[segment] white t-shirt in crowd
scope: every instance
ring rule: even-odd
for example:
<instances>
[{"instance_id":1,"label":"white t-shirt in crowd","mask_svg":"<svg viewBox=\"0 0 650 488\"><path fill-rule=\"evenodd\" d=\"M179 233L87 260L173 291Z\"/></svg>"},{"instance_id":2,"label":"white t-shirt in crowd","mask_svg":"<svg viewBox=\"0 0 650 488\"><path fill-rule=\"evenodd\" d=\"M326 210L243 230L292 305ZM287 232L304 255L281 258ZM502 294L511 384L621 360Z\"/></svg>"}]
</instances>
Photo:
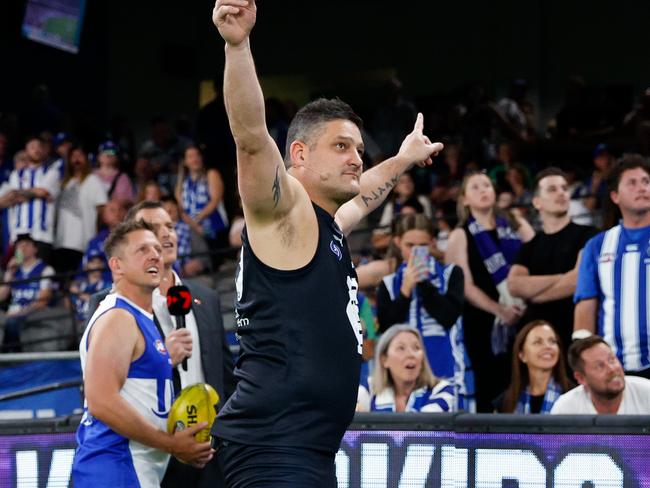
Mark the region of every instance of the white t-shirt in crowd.
<instances>
[{"instance_id":1,"label":"white t-shirt in crowd","mask_svg":"<svg viewBox=\"0 0 650 488\"><path fill-rule=\"evenodd\" d=\"M623 392L623 399L619 407L617 414L626 415L650 415L650 380L644 378L632 376L625 376L625 388ZM560 396L552 407L551 414L589 414L593 415L597 414L589 395L582 385L581 385Z\"/></svg>"},{"instance_id":2,"label":"white t-shirt in crowd","mask_svg":"<svg viewBox=\"0 0 650 488\"><path fill-rule=\"evenodd\" d=\"M74 178L68 181L65 187L61 189L57 207L57 217L55 247L75 250L81 252L85 251L89 241L96 233L97 220L98 216L97 207L106 204L108 200L104 186L98 176L89 173L81 184L78 179Z\"/></svg>"}]
</instances>

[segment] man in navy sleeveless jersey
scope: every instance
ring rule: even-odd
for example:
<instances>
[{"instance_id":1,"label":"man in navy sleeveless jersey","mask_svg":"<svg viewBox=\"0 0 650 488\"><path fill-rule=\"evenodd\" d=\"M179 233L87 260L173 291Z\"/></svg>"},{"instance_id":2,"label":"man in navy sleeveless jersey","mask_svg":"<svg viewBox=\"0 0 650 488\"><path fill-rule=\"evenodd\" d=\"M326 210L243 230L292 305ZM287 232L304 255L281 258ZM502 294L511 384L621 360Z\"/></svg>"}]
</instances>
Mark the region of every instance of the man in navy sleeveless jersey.
<instances>
[{"instance_id":1,"label":"man in navy sleeveless jersey","mask_svg":"<svg viewBox=\"0 0 650 488\"><path fill-rule=\"evenodd\" d=\"M334 459L344 433L353 417L358 390L362 338L357 299L357 280L345 237L363 217L380 205L403 173L414 164L431 164L431 156L443 148L423 135L422 115L418 116L413 132L406 137L397 155L361 175L363 144L360 119L344 101L319 99L300 109L289 127L284 161L266 126L263 94L256 76L248 37L256 21L256 3L251 0L217 0L212 19L226 43L224 99L237 148L239 188L246 222L236 284L236 321L241 350L236 367L237 388L214 422L213 433L229 487L336 487Z\"/></svg>"},{"instance_id":2,"label":"man in navy sleeveless jersey","mask_svg":"<svg viewBox=\"0 0 650 488\"><path fill-rule=\"evenodd\" d=\"M609 196L621 213L622 219L619 224L595 236L586 243L581 258L575 295L574 338L583 338L593 333L603 337L622 364L626 373L650 378L650 266L650 163L640 155L628 154L622 157L610 171L609 182Z\"/></svg>"},{"instance_id":3,"label":"man in navy sleeveless jersey","mask_svg":"<svg viewBox=\"0 0 650 488\"><path fill-rule=\"evenodd\" d=\"M171 361L162 336L154 323L152 305L152 292L160 284L162 267L162 247L151 227L142 222L128 221L117 226L108 237L105 246L109 266L113 275L114 291L104 299L89 321L80 344L80 352L86 399L83 416L77 432L78 445L73 465L72 474L74 487L111 488L119 486L159 487L171 454L188 463L202 468L214 455L208 442L198 444L192 436L206 425L205 421L172 435L166 432L167 418L173 398Z\"/></svg>"},{"instance_id":4,"label":"man in navy sleeveless jersey","mask_svg":"<svg viewBox=\"0 0 650 488\"><path fill-rule=\"evenodd\" d=\"M52 283L50 277L55 274L53 269L36 256L38 251L35 241L29 234L22 234L17 236L14 245L14 255L8 264L7 270L4 274L2 281L15 283L0 286L0 301L5 301L11 294L11 301L6 315L2 317L0 311L0 329L4 329L2 352L18 352L22 350L20 342L20 329L30 317L33 318L37 312L47 308L52 298Z\"/></svg>"}]
</instances>

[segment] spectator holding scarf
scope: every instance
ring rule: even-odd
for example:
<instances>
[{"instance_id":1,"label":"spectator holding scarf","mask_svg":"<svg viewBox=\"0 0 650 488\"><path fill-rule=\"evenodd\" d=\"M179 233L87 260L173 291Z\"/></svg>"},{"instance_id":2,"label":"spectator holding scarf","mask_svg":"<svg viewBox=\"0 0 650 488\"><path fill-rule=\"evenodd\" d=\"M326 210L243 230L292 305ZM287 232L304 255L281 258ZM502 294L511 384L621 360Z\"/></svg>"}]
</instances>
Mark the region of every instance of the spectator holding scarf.
<instances>
[{"instance_id":1,"label":"spectator holding scarf","mask_svg":"<svg viewBox=\"0 0 650 488\"><path fill-rule=\"evenodd\" d=\"M512 377L509 387L495 402L496 410L503 413L534 414L548 414L558 398L571 387L566 371L563 352L560 338L551 324L543 320L537 320L527 323L516 336L513 348L512 359Z\"/></svg>"},{"instance_id":2,"label":"spectator holding scarf","mask_svg":"<svg viewBox=\"0 0 650 488\"><path fill-rule=\"evenodd\" d=\"M524 310L522 301L514 298L509 293L506 280L509 270L522 243L531 240L535 233L529 224L520 216L498 210L496 206L496 191L493 183L482 171L467 174L462 183L458 204L459 226L450 233L446 261L457 265L464 271L464 289L466 301L463 316L465 345L475 372L477 412L492 412L492 400L506 388L509 375L509 358L507 354L510 342L515 330L513 326L518 322Z\"/></svg>"},{"instance_id":3,"label":"spectator holding scarf","mask_svg":"<svg viewBox=\"0 0 650 488\"><path fill-rule=\"evenodd\" d=\"M436 260L429 251L434 242L432 222L423 214L403 215L397 222L394 242L400 250L402 261L395 272L383 278L377 292L377 308L380 331L384 332L397 324L406 324L418 330L423 337L426 356L435 376L446 379L454 385L458 399L458 408L469 411L476 410L473 400L474 388L474 378L463 342L462 308L464 299L464 282L461 268L452 264L446 265ZM414 250L417 246L426 248L426 256L419 257Z\"/></svg>"}]
</instances>

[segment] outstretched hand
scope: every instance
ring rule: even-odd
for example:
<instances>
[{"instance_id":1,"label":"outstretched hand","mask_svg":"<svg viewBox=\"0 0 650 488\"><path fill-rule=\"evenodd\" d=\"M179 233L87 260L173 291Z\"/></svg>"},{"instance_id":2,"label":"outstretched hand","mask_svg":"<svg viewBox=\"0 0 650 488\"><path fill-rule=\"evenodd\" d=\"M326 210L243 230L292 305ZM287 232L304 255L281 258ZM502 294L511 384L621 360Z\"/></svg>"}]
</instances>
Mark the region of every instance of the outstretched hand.
<instances>
[{"instance_id":1,"label":"outstretched hand","mask_svg":"<svg viewBox=\"0 0 650 488\"><path fill-rule=\"evenodd\" d=\"M212 18L214 23L223 39L229 44L235 46L240 44L247 39L256 21L256 5L255 0L216 0Z\"/></svg>"},{"instance_id":2,"label":"outstretched hand","mask_svg":"<svg viewBox=\"0 0 650 488\"><path fill-rule=\"evenodd\" d=\"M432 157L436 156L444 147L442 143L432 143L428 137L423 134L423 115L418 113L413 131L405 137L400 148L398 155L406 159L412 163L422 167L432 164Z\"/></svg>"}]
</instances>

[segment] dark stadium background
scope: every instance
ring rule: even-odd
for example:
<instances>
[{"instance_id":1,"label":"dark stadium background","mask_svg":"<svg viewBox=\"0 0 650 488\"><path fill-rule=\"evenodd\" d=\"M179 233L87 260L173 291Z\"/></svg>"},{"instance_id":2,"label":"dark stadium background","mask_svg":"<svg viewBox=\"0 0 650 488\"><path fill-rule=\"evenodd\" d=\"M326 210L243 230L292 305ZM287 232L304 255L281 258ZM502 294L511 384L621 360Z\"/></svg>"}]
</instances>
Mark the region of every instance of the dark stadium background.
<instances>
[{"instance_id":1,"label":"dark stadium background","mask_svg":"<svg viewBox=\"0 0 650 488\"><path fill-rule=\"evenodd\" d=\"M531 99L539 108L540 128L556 112L562 101L568 75L582 75L587 83L607 90L631 107L639 91L650 84L650 65L648 61L650 3L638 1L604 2L544 0L379 2L375 1L307 1L259 0L259 20L252 37L258 70L263 79L272 77L275 83L266 91L302 102L311 94L339 94L363 109L372 105L373 87L390 73L403 80L405 92L415 98L446 94L468 82L481 81L497 96L504 93L512 77L525 77L531 85ZM26 1L3 0L0 6L0 110L19 111L36 83L47 83L58 105L67 108L87 123L101 129L116 113L128 116L138 134L143 134L153 113L186 114L192 119L199 105L199 80L211 79L223 64L222 42L211 22L212 0L168 2L113 0L88 0L79 55L73 55L23 39L19 33Z\"/></svg>"}]
</instances>

